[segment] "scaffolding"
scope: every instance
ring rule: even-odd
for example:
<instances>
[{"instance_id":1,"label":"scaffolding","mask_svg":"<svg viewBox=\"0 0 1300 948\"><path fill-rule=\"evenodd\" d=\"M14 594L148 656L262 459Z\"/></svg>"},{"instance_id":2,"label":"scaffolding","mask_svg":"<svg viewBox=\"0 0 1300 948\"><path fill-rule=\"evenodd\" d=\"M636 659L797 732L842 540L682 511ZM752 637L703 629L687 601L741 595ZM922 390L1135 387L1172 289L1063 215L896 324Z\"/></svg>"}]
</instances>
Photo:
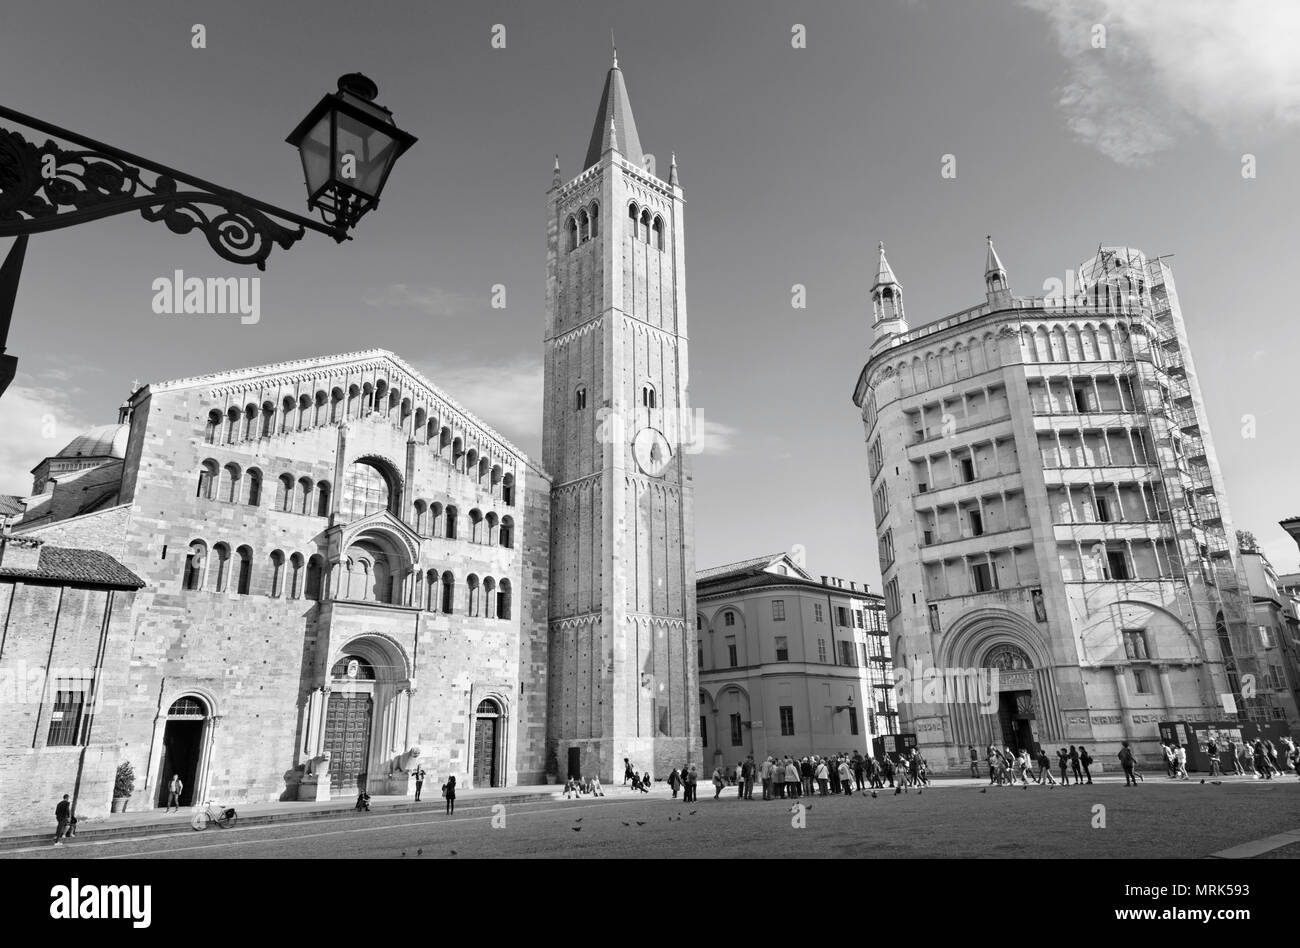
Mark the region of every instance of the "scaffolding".
<instances>
[{"instance_id":1,"label":"scaffolding","mask_svg":"<svg viewBox=\"0 0 1300 948\"><path fill-rule=\"evenodd\" d=\"M1265 720L1264 704L1252 696L1248 701L1241 689L1242 659L1249 657L1256 664L1248 635L1252 601L1234 537L1229 537L1220 504L1221 485L1217 485L1210 466L1200 418L1190 383L1167 278L1168 266L1160 257L1148 262L1142 253L1125 248L1099 249L1096 258L1081 269L1081 281L1095 303L1110 304L1116 299L1133 306L1135 314L1151 317L1130 325L1128 353L1141 394L1141 406L1154 451L1146 462L1163 495L1175 538L1173 549L1177 551L1190 623L1204 643L1211 628L1218 641L1230 688L1242 719ZM1226 628L1221 631L1217 616L1221 615Z\"/></svg>"}]
</instances>

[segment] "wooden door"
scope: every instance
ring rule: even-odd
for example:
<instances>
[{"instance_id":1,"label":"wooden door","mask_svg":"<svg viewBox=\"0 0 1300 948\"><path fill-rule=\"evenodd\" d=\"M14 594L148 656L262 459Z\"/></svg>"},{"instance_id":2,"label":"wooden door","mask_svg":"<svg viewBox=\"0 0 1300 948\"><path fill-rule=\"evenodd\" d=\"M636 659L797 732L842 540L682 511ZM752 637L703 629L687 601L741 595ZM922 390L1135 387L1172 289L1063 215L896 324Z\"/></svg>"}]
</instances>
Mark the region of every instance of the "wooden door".
<instances>
[{"instance_id":1,"label":"wooden door","mask_svg":"<svg viewBox=\"0 0 1300 948\"><path fill-rule=\"evenodd\" d=\"M367 768L372 702L369 695L335 693L330 696L325 723L325 748L331 753L330 768L332 791L350 793L359 790Z\"/></svg>"},{"instance_id":2,"label":"wooden door","mask_svg":"<svg viewBox=\"0 0 1300 948\"><path fill-rule=\"evenodd\" d=\"M496 757L498 717L476 717L475 735L473 787L491 787L497 785Z\"/></svg>"}]
</instances>

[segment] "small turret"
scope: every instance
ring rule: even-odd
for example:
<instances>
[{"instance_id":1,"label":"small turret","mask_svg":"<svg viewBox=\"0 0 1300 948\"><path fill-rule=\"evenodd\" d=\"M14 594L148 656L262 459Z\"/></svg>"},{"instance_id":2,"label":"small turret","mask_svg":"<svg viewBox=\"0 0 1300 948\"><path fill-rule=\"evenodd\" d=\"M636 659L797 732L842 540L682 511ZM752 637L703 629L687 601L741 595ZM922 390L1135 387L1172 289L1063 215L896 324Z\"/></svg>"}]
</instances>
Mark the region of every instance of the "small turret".
<instances>
[{"instance_id":1,"label":"small turret","mask_svg":"<svg viewBox=\"0 0 1300 948\"><path fill-rule=\"evenodd\" d=\"M908 331L903 304L902 287L895 276L885 254L884 243L880 242L878 249L878 260L877 275L871 290L874 317L872 326L873 338L871 349L873 354L888 347L891 339Z\"/></svg>"},{"instance_id":2,"label":"small turret","mask_svg":"<svg viewBox=\"0 0 1300 948\"><path fill-rule=\"evenodd\" d=\"M987 299L990 305L1008 305L1010 301L1010 293L1006 271L994 247L991 236L987 236L987 245L985 278Z\"/></svg>"}]
</instances>

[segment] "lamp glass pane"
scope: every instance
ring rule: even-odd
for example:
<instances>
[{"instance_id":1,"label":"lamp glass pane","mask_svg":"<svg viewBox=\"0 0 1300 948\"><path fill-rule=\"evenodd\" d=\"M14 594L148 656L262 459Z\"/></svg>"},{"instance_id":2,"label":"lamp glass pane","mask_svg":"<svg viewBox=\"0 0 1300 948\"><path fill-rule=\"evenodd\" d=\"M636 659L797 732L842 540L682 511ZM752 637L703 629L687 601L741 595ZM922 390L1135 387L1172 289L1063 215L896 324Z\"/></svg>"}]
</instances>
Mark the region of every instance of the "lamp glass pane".
<instances>
[{"instance_id":1,"label":"lamp glass pane","mask_svg":"<svg viewBox=\"0 0 1300 948\"><path fill-rule=\"evenodd\" d=\"M398 150L397 140L385 129L372 127L346 115L339 114L337 131L338 165L336 178L371 198L377 198L388 172L396 157ZM355 175L350 177L345 172L345 158L348 154L355 157Z\"/></svg>"},{"instance_id":2,"label":"lamp glass pane","mask_svg":"<svg viewBox=\"0 0 1300 948\"><path fill-rule=\"evenodd\" d=\"M315 194L329 179L331 167L330 150L330 112L326 111L299 143L299 147L306 183L309 194Z\"/></svg>"}]
</instances>

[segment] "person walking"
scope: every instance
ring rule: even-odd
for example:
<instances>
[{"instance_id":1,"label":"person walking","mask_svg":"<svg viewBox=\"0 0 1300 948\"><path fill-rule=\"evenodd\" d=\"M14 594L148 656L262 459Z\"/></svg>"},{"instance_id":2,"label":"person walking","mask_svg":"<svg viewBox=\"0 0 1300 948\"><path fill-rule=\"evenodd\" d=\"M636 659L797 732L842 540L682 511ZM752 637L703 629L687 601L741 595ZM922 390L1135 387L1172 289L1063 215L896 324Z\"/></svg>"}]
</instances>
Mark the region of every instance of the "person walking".
<instances>
[{"instance_id":1,"label":"person walking","mask_svg":"<svg viewBox=\"0 0 1300 948\"><path fill-rule=\"evenodd\" d=\"M1137 781L1134 775L1134 756L1130 748L1129 742L1123 741L1118 757L1125 775L1126 781L1125 786L1137 786Z\"/></svg>"},{"instance_id":2,"label":"person walking","mask_svg":"<svg viewBox=\"0 0 1300 948\"><path fill-rule=\"evenodd\" d=\"M1264 746L1262 741L1258 740L1254 743L1253 752L1253 765L1256 772L1256 779L1271 779L1272 777Z\"/></svg>"},{"instance_id":3,"label":"person walking","mask_svg":"<svg viewBox=\"0 0 1300 948\"><path fill-rule=\"evenodd\" d=\"M672 799L676 799L681 782L681 777L678 770L674 767L668 776L667 781L671 791Z\"/></svg>"},{"instance_id":4,"label":"person walking","mask_svg":"<svg viewBox=\"0 0 1300 948\"><path fill-rule=\"evenodd\" d=\"M56 820L56 834L53 845L57 847L63 847L63 837L67 833L71 816L71 805L69 795L65 794L60 802L56 806L55 814Z\"/></svg>"},{"instance_id":5,"label":"person walking","mask_svg":"<svg viewBox=\"0 0 1300 948\"><path fill-rule=\"evenodd\" d=\"M854 790L852 780L851 770L847 760L841 758L838 767L840 779L840 784L845 795L852 795Z\"/></svg>"},{"instance_id":6,"label":"person walking","mask_svg":"<svg viewBox=\"0 0 1300 948\"><path fill-rule=\"evenodd\" d=\"M1176 778L1185 780L1189 778L1186 768L1186 749L1183 745L1176 743L1174 748L1175 753Z\"/></svg>"},{"instance_id":7,"label":"person walking","mask_svg":"<svg viewBox=\"0 0 1300 948\"><path fill-rule=\"evenodd\" d=\"M1086 782L1090 785L1093 783L1090 771L1090 766L1093 760L1084 747L1079 747L1079 763L1082 768L1083 773L1086 777Z\"/></svg>"},{"instance_id":8,"label":"person walking","mask_svg":"<svg viewBox=\"0 0 1300 948\"><path fill-rule=\"evenodd\" d=\"M725 785L725 781L722 772L720 768L715 768L712 777L712 782L715 788L715 800L720 798L721 791Z\"/></svg>"},{"instance_id":9,"label":"person walking","mask_svg":"<svg viewBox=\"0 0 1300 948\"><path fill-rule=\"evenodd\" d=\"M422 768L417 766L415 773L414 771L415 789L414 802L420 802L423 783L426 775Z\"/></svg>"},{"instance_id":10,"label":"person walking","mask_svg":"<svg viewBox=\"0 0 1300 948\"><path fill-rule=\"evenodd\" d=\"M1049 786L1055 786L1056 782L1051 771L1051 762L1045 749L1040 745L1037 756L1039 771L1038 770L1037 782L1041 785L1046 781Z\"/></svg>"},{"instance_id":11,"label":"person walking","mask_svg":"<svg viewBox=\"0 0 1300 948\"><path fill-rule=\"evenodd\" d=\"M968 746L968 750L970 761L970 776L977 779L980 777L979 768L978 754L974 744Z\"/></svg>"},{"instance_id":12,"label":"person walking","mask_svg":"<svg viewBox=\"0 0 1300 948\"><path fill-rule=\"evenodd\" d=\"M625 770L623 781L624 785L627 785L634 775L636 774L630 763L630 759L626 757L624 758Z\"/></svg>"},{"instance_id":13,"label":"person walking","mask_svg":"<svg viewBox=\"0 0 1300 948\"><path fill-rule=\"evenodd\" d=\"M450 775L443 787L443 792L446 802L446 807L445 811L446 815L453 815L456 796L456 779L455 775Z\"/></svg>"},{"instance_id":14,"label":"person walking","mask_svg":"<svg viewBox=\"0 0 1300 948\"><path fill-rule=\"evenodd\" d=\"M1162 741L1162 749L1165 759L1167 771L1167 776L1171 779L1177 779L1177 761L1176 752L1171 742Z\"/></svg>"},{"instance_id":15,"label":"person walking","mask_svg":"<svg viewBox=\"0 0 1300 948\"><path fill-rule=\"evenodd\" d=\"M168 801L165 812L170 812L173 807L179 812L180 806L180 801L184 785L179 775L174 773L168 784Z\"/></svg>"}]
</instances>

